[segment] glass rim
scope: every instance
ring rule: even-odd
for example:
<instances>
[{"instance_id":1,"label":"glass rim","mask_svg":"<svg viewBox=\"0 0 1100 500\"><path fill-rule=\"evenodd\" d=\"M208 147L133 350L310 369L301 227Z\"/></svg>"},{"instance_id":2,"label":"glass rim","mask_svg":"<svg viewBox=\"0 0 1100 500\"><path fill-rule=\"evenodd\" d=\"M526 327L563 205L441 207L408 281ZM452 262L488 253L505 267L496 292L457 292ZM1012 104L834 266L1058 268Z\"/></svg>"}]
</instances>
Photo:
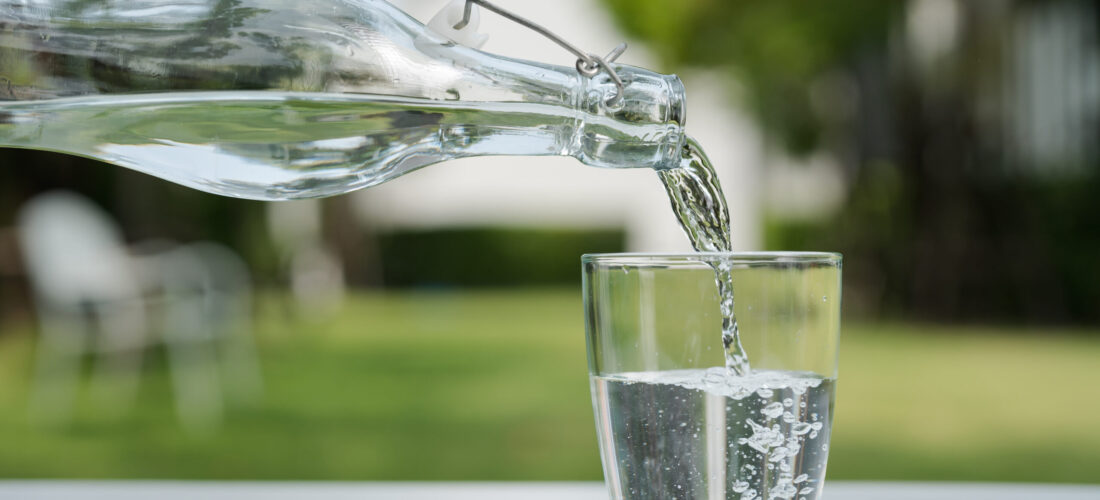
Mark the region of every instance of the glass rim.
<instances>
[{"instance_id":1,"label":"glass rim","mask_svg":"<svg viewBox=\"0 0 1100 500\"><path fill-rule=\"evenodd\" d=\"M840 264L843 259L842 253L834 252L786 251L733 251L731 252L683 252L679 253L641 252L593 253L583 254L581 258L582 263L592 263L610 265L650 265L662 263L693 263L719 261L725 261L735 264L788 263L809 263Z\"/></svg>"}]
</instances>

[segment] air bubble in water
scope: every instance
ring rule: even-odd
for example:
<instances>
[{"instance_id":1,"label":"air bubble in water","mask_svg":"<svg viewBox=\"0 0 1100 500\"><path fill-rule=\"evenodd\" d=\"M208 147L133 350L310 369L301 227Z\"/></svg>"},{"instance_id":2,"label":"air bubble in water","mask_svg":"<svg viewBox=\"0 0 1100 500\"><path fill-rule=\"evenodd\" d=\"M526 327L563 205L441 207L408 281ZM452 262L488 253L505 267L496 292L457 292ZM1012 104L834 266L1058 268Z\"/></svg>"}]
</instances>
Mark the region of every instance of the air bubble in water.
<instances>
[{"instance_id":1,"label":"air bubble in water","mask_svg":"<svg viewBox=\"0 0 1100 500\"><path fill-rule=\"evenodd\" d=\"M775 488L770 491L770 498L775 499L792 499L797 492L797 490L793 485L788 482L781 480L776 486Z\"/></svg>"},{"instance_id":2,"label":"air bubble in water","mask_svg":"<svg viewBox=\"0 0 1100 500\"><path fill-rule=\"evenodd\" d=\"M782 403L778 402L773 402L759 411L770 419L774 419L779 417L783 412L783 407Z\"/></svg>"}]
</instances>

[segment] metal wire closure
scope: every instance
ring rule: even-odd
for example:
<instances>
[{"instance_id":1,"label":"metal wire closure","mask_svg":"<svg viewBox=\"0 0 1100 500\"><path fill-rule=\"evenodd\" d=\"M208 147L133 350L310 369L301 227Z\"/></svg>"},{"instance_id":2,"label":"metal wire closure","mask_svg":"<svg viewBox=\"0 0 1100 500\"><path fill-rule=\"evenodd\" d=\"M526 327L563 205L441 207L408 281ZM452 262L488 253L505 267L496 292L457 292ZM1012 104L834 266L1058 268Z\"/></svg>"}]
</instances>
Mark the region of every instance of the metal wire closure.
<instances>
[{"instance_id":1,"label":"metal wire closure","mask_svg":"<svg viewBox=\"0 0 1100 500\"><path fill-rule=\"evenodd\" d=\"M466 27L470 21L473 5L477 4L510 20L526 27L544 36L578 57L575 67L581 75L590 78L596 75L602 70L607 73L618 89L613 96L606 100L607 105L615 105L622 99L624 92L624 83L611 65L627 48L626 42L620 44L604 57L591 53L584 52L544 27L492 4L485 0L466 0L463 17L461 21L453 26L456 31Z\"/></svg>"}]
</instances>

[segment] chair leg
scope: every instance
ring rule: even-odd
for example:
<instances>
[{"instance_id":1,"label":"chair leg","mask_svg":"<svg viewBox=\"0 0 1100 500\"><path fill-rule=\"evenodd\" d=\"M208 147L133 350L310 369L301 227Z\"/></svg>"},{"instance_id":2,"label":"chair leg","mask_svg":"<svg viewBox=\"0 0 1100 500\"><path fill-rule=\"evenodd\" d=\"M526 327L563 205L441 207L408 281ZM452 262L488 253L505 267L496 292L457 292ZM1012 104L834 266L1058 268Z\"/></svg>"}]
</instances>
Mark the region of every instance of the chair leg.
<instances>
[{"instance_id":1,"label":"chair leg","mask_svg":"<svg viewBox=\"0 0 1100 500\"><path fill-rule=\"evenodd\" d=\"M222 398L213 347L209 342L184 341L171 343L168 347L177 412L182 425L191 432L201 434L208 433L220 426L222 415Z\"/></svg>"},{"instance_id":2,"label":"chair leg","mask_svg":"<svg viewBox=\"0 0 1100 500\"><path fill-rule=\"evenodd\" d=\"M237 306L231 309L228 316L215 327L219 329L218 343L221 353L220 359L226 379L225 389L231 400L249 403L259 399L263 392L263 381L256 347L251 326L251 314L247 293L238 293L236 297L225 295L224 300L237 302Z\"/></svg>"},{"instance_id":3,"label":"chair leg","mask_svg":"<svg viewBox=\"0 0 1100 500\"><path fill-rule=\"evenodd\" d=\"M125 303L105 304L97 306L96 312L99 328L97 354L91 388L93 399L100 407L101 411L110 417L119 417L131 409L139 387L144 350L147 344L144 304L139 301L129 301Z\"/></svg>"},{"instance_id":4,"label":"chair leg","mask_svg":"<svg viewBox=\"0 0 1100 500\"><path fill-rule=\"evenodd\" d=\"M40 327L35 351L34 372L29 403L29 415L31 422L47 426L58 426L67 424L71 419L77 391L80 364L87 345L86 338L87 326L78 311L63 311L40 308L38 315Z\"/></svg>"},{"instance_id":5,"label":"chair leg","mask_svg":"<svg viewBox=\"0 0 1100 500\"><path fill-rule=\"evenodd\" d=\"M223 410L222 397L216 360L217 354L212 343L209 321L203 313L202 298L193 293L177 295L168 300L164 326L164 333L177 409L182 425L191 432L204 433L212 431L220 424Z\"/></svg>"}]
</instances>

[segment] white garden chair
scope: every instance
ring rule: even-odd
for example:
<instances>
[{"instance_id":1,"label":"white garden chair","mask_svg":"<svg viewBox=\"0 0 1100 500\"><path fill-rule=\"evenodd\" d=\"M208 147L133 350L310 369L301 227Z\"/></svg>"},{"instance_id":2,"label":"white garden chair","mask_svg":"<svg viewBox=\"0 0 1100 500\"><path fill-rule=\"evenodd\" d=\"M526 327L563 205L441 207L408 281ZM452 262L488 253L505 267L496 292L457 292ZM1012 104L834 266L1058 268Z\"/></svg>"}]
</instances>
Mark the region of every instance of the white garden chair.
<instances>
[{"instance_id":1,"label":"white garden chair","mask_svg":"<svg viewBox=\"0 0 1100 500\"><path fill-rule=\"evenodd\" d=\"M56 423L68 420L75 397L80 361L89 351L96 355L91 387L97 399L111 412L126 410L136 390L143 348L148 344L146 309L140 285L131 266L119 229L103 211L79 195L65 192L51 192L33 199L22 208L18 217L20 242L27 272L33 289L40 328L31 398L31 409L36 416L48 422Z\"/></svg>"},{"instance_id":2,"label":"white garden chair","mask_svg":"<svg viewBox=\"0 0 1100 500\"><path fill-rule=\"evenodd\" d=\"M70 419L81 359L91 353L94 363L92 390L95 399L116 414L125 410L132 402L139 379L142 355L149 346L163 343L167 348L177 410L183 425L197 432L215 427L222 416L223 380L230 396L238 399L255 395L261 385L249 328L251 289L247 268L237 255L226 247L211 243L147 245L144 254L133 258L123 241L120 230L105 212L83 197L70 192L50 192L26 203L19 215L20 241L29 278L34 292L40 328L31 401L32 412L46 423L61 423Z\"/></svg>"}]
</instances>

